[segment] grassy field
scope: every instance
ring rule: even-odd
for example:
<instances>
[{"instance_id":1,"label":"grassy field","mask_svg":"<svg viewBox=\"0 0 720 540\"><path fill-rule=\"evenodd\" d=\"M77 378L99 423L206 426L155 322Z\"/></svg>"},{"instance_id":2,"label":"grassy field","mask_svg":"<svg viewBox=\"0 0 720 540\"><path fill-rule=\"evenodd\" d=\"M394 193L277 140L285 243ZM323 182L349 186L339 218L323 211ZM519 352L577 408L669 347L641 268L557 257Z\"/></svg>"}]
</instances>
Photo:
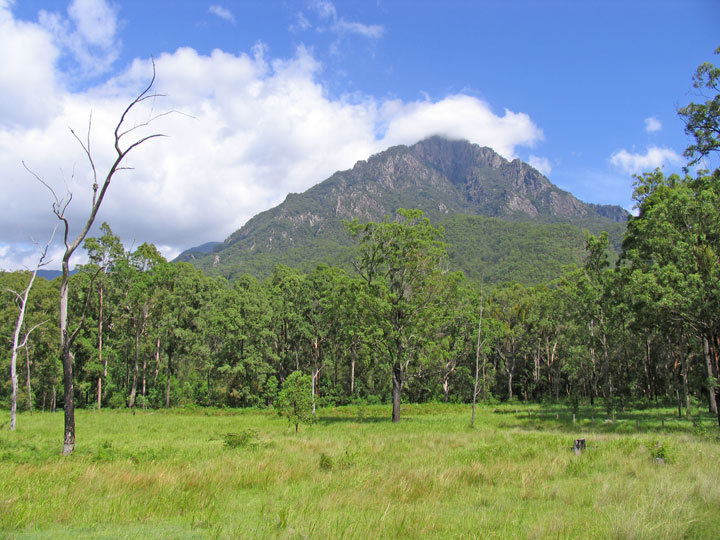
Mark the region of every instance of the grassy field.
<instances>
[{"instance_id":1,"label":"grassy field","mask_svg":"<svg viewBox=\"0 0 720 540\"><path fill-rule=\"evenodd\" d=\"M71 457L61 458L62 413L20 414L16 433L8 431L8 421L0 423L0 538L140 538L425 539L538 538L710 539L720 537L720 444L710 416L698 427L674 417L671 408L634 409L608 422L602 409L581 409L574 424L570 410L562 405L504 405L478 408L475 428L469 428L470 406L426 404L404 406L402 423L391 425L389 407L349 407L320 410L315 425L301 427L299 435L272 411L175 410L171 411L77 411L77 449ZM586 438L588 449L578 457L571 450L575 437Z\"/></svg>"}]
</instances>

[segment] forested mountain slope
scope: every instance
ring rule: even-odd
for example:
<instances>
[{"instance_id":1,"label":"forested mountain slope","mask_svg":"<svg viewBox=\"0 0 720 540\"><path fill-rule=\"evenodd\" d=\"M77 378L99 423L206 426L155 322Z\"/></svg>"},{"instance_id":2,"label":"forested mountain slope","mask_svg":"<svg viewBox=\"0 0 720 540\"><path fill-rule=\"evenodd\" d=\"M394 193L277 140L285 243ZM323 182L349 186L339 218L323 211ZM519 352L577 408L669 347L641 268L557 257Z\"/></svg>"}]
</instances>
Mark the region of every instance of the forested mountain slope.
<instances>
[{"instance_id":1,"label":"forested mountain slope","mask_svg":"<svg viewBox=\"0 0 720 540\"><path fill-rule=\"evenodd\" d=\"M563 266L580 262L583 249L583 228L595 233L607 230L615 246L619 246L628 213L619 206L603 206L584 203L556 186L531 166L518 160L508 161L491 149L466 142L433 137L411 146L397 146L358 162L352 169L338 172L302 194L289 194L283 203L254 217L209 253L196 248L185 252L177 259L191 262L208 273L233 279L246 272L264 278L278 262L310 271L320 262L345 267L354 247L342 224L344 220L377 221L401 208L420 208L434 223L445 227L452 267L465 271L469 277L489 282L516 280L526 283L534 283L557 276Z\"/></svg>"}]
</instances>

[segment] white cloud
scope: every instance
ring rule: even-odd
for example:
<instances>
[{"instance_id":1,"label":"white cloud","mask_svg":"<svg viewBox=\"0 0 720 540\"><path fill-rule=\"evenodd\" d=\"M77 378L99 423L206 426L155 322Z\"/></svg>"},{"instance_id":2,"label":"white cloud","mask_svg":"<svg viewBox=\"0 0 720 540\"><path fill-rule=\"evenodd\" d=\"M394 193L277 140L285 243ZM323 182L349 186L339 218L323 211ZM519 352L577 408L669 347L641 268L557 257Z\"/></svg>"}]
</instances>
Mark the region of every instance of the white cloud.
<instances>
[{"instance_id":1,"label":"white cloud","mask_svg":"<svg viewBox=\"0 0 720 540\"><path fill-rule=\"evenodd\" d=\"M517 146L531 146L542 138L542 132L526 114L506 111L499 117L483 101L464 95L414 102L380 100L369 95L334 99L319 81L322 67L309 51L301 46L291 59L268 59L266 47L259 43L249 53L236 55L217 50L206 56L186 47L157 57L157 91L169 97L145 102L129 125L141 124L159 111L174 110L185 112L160 118L148 128L132 132L128 140L158 131L170 137L152 140L132 152L126 164L133 169L119 172L114 179L96 221L96 227L106 220L128 248L146 241L161 247L168 259L184 248L225 238L254 215L281 202L288 192L301 192L334 173L394 144L412 144L434 133L467 140L494 148L509 159L515 156ZM122 111L150 79L151 65L148 59L136 59L127 70L93 88L81 91L66 90L57 81L63 78L53 67L58 52L46 27L14 21L8 11L0 8L0 28L11 42L24 45L23 56L34 61L37 74L31 77L11 77L4 62L0 71L3 95L17 96L15 117L0 117L0 206L0 245L9 246L0 256L0 265L9 269L32 263L35 250L25 248L33 239L43 242L57 221L51 213L51 194L21 167L23 160L62 196L66 186L74 195L69 210L71 234L76 234L90 206L92 180L83 151L68 131L69 125L84 137L92 110L92 153L101 175L114 160L112 133ZM52 87L40 120L22 96L43 96Z\"/></svg>"},{"instance_id":2,"label":"white cloud","mask_svg":"<svg viewBox=\"0 0 720 540\"><path fill-rule=\"evenodd\" d=\"M122 45L117 37L118 25L116 9L104 0L73 0L67 11L67 17L55 12L40 11L39 17L40 23L60 49L70 55L78 65L79 73L85 77L92 77L106 73L118 57Z\"/></svg>"},{"instance_id":3,"label":"white cloud","mask_svg":"<svg viewBox=\"0 0 720 540\"><path fill-rule=\"evenodd\" d=\"M542 130L535 125L527 114L505 110L503 117L495 115L486 103L474 97L463 95L454 95L437 102L425 101L406 103L395 101L384 103L381 109L381 120L388 128L381 141L384 146L399 144L411 144L429 135L440 135L455 139L466 139L483 146L489 146L508 159L515 158L515 146L532 146L543 138Z\"/></svg>"},{"instance_id":4,"label":"white cloud","mask_svg":"<svg viewBox=\"0 0 720 540\"><path fill-rule=\"evenodd\" d=\"M340 17L333 26L333 29L340 34L356 34L367 38L376 39L381 38L384 32L384 27L380 25L367 25L362 23L347 21Z\"/></svg>"},{"instance_id":5,"label":"white cloud","mask_svg":"<svg viewBox=\"0 0 720 540\"><path fill-rule=\"evenodd\" d=\"M78 34L84 42L90 45L105 48L112 48L115 44L115 40L117 28L117 22L115 10L103 0L74 0L68 9L68 14L76 26Z\"/></svg>"},{"instance_id":6,"label":"white cloud","mask_svg":"<svg viewBox=\"0 0 720 540\"><path fill-rule=\"evenodd\" d=\"M372 39L379 39L384 33L384 27L380 25L370 25L354 21L349 21L344 18L339 16L335 6L330 0L315 0L310 3L310 8L322 19L330 22L329 30L334 33L340 38L344 35L353 34ZM310 23L303 16L304 22Z\"/></svg>"},{"instance_id":7,"label":"white cloud","mask_svg":"<svg viewBox=\"0 0 720 540\"><path fill-rule=\"evenodd\" d=\"M337 20L337 11L334 5L331 1L327 0L313 0L310 4L311 9L313 9L321 18L328 19Z\"/></svg>"},{"instance_id":8,"label":"white cloud","mask_svg":"<svg viewBox=\"0 0 720 540\"><path fill-rule=\"evenodd\" d=\"M645 124L645 128L646 132L651 133L660 131L662 128L662 124L658 118L654 117L649 117L644 120Z\"/></svg>"},{"instance_id":9,"label":"white cloud","mask_svg":"<svg viewBox=\"0 0 720 540\"><path fill-rule=\"evenodd\" d=\"M539 157L534 155L530 155L528 163L546 177L549 176L552 170L552 166L550 162L547 158L543 157Z\"/></svg>"},{"instance_id":10,"label":"white cloud","mask_svg":"<svg viewBox=\"0 0 720 540\"><path fill-rule=\"evenodd\" d=\"M666 164L673 165L680 165L683 161L682 157L673 150L669 148L665 148L650 146L644 154L627 152L629 151L622 149L612 154L610 158L610 162L619 169L628 174L635 174L646 171L651 171Z\"/></svg>"},{"instance_id":11,"label":"white cloud","mask_svg":"<svg viewBox=\"0 0 720 540\"><path fill-rule=\"evenodd\" d=\"M289 27L290 31L293 32L305 31L311 28L312 25L303 12L298 12L296 16L296 22Z\"/></svg>"},{"instance_id":12,"label":"white cloud","mask_svg":"<svg viewBox=\"0 0 720 540\"><path fill-rule=\"evenodd\" d=\"M0 59L0 97L0 128L42 126L59 112L58 90L54 64L59 54L49 35L36 25L15 21L7 3L0 3Z\"/></svg>"},{"instance_id":13,"label":"white cloud","mask_svg":"<svg viewBox=\"0 0 720 540\"><path fill-rule=\"evenodd\" d=\"M232 12L226 8L222 6L218 5L211 5L209 8L209 12L214 15L218 17L234 24L235 22L235 18Z\"/></svg>"}]
</instances>

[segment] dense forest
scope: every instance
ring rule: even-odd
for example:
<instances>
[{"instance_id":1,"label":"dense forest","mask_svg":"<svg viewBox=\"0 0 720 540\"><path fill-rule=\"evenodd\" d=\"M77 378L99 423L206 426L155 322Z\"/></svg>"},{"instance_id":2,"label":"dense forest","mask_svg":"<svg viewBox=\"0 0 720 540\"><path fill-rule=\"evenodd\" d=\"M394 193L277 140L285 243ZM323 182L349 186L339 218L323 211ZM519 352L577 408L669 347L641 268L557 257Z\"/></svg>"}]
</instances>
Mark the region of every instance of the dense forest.
<instances>
[{"instance_id":1,"label":"dense forest","mask_svg":"<svg viewBox=\"0 0 720 540\"><path fill-rule=\"evenodd\" d=\"M393 419L399 418L401 401L533 400L567 398L573 403L602 399L609 412L625 406L630 399L672 400L681 415L701 406L718 413L717 379L720 348L720 169L680 177L656 171L636 177L634 195L638 214L629 219L619 258L614 257L608 234L586 235L584 263L541 285L527 286L512 282L488 287L449 270L443 234L418 210L401 210L391 219L371 223L347 222L345 231L354 242L353 271L322 265L308 273L280 265L262 281L246 274L231 282L221 277L209 277L187 263L168 263L150 243L128 251L106 223L99 237L84 240L89 262L71 277L69 309L77 336L73 348L76 405L83 407L270 406L287 376L298 370L311 376L316 405L344 404L358 400L393 403ZM27 340L18 359L20 382L18 408L54 409L64 402L58 316L59 281L37 280L32 288L20 337ZM679 110L694 141L686 152L691 167L718 150L719 70L704 64L696 75L696 86L715 91L715 98ZM0 334L8 338L2 354L1 406L10 407L9 352L18 312L17 293L27 287L29 272L0 273L2 296Z\"/></svg>"}]
</instances>

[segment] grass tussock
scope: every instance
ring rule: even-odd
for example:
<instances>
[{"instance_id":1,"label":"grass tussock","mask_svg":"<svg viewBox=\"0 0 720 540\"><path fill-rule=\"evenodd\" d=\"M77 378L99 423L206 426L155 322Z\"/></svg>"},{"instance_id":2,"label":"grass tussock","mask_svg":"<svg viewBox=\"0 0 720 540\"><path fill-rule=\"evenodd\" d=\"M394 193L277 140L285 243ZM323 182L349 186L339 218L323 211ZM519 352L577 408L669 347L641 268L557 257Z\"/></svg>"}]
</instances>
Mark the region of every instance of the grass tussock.
<instances>
[{"instance_id":1,"label":"grass tussock","mask_svg":"<svg viewBox=\"0 0 720 540\"><path fill-rule=\"evenodd\" d=\"M479 408L474 429L468 429L470 407L438 404L404 406L402 422L392 425L385 407L367 406L319 410L317 422L296 435L281 418L259 411L138 411L136 415L120 411L78 411L78 445L73 456L59 456L62 418L59 414L20 415L17 431L0 433L0 538L266 538L270 539L461 538L468 539L539 538L716 538L720 525L720 444L712 430L699 431L690 421L670 420L671 411L646 408L605 423L602 410L586 409L576 422L560 405ZM587 450L577 457L571 449L575 438L586 438Z\"/></svg>"}]
</instances>

